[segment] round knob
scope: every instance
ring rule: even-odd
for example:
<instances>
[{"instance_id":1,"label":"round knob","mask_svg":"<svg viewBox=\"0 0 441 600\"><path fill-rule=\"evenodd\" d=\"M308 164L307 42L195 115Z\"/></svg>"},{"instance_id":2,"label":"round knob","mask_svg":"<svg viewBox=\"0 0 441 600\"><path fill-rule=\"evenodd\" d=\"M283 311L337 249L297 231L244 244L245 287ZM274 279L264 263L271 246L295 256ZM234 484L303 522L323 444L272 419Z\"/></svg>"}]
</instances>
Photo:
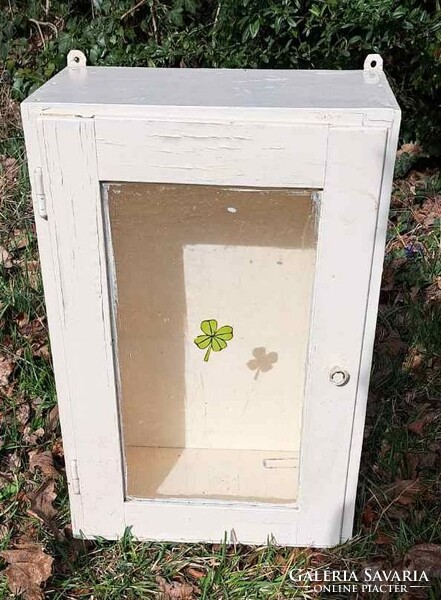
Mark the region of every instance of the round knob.
<instances>
[{"instance_id":1,"label":"round knob","mask_svg":"<svg viewBox=\"0 0 441 600\"><path fill-rule=\"evenodd\" d=\"M339 367L334 367L330 373L330 381L335 385L339 387L343 386L347 384L350 378L349 373L345 370Z\"/></svg>"}]
</instances>

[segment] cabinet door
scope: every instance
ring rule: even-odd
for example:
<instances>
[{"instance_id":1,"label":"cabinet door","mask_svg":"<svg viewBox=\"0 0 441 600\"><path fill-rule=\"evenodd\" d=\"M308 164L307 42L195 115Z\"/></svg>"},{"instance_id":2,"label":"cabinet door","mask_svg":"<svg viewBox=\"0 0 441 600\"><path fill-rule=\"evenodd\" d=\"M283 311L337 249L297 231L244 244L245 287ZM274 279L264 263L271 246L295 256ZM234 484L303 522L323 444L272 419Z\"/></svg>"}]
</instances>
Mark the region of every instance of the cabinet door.
<instances>
[{"instance_id":1,"label":"cabinet door","mask_svg":"<svg viewBox=\"0 0 441 600\"><path fill-rule=\"evenodd\" d=\"M327 546L340 541L356 399L368 393L358 383L365 385L369 359L361 365L387 130L382 128L329 127L288 122L174 121L107 117L86 118L42 117L39 126L49 218L40 228L44 249L42 259L51 298L49 315L63 430L69 438L67 452L75 533L118 538L129 525L140 539L220 541L225 533L243 543L264 543L270 535L280 544ZM335 366L350 374L345 386L334 385L329 377Z\"/></svg>"}]
</instances>

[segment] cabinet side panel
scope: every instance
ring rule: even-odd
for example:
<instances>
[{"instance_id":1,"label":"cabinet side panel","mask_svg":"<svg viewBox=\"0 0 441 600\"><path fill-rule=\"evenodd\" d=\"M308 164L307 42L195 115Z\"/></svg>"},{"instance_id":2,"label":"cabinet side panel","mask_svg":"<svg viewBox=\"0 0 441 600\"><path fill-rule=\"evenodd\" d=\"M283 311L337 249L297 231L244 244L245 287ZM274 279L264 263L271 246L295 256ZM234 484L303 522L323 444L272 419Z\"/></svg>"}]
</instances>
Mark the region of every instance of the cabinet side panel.
<instances>
[{"instance_id":1,"label":"cabinet side panel","mask_svg":"<svg viewBox=\"0 0 441 600\"><path fill-rule=\"evenodd\" d=\"M53 292L58 296L59 315L56 321L63 347L56 350L64 355L65 367L62 376L73 415L72 426L75 432L78 475L83 508L83 527L87 534L114 537L123 534L123 479L114 367L102 209L96 161L94 119L54 119L42 117L44 142L48 227L53 252L54 278Z\"/></svg>"},{"instance_id":2,"label":"cabinet side panel","mask_svg":"<svg viewBox=\"0 0 441 600\"><path fill-rule=\"evenodd\" d=\"M75 430L72 413L66 369L67 369L62 328L62 304L59 296L56 278L56 270L54 258L54 251L51 242L48 220L39 216L37 197L34 181L35 169L43 168L44 162L41 123L39 119L39 112L29 104L22 104L21 112L25 138L27 158L38 243L38 248L43 282L51 348L52 360L54 368L60 421L63 434L63 446L65 457L65 465L68 483L72 525L74 531L79 532L83 527L83 511L81 495L74 493L73 482L75 475L72 468L77 455Z\"/></svg>"}]
</instances>

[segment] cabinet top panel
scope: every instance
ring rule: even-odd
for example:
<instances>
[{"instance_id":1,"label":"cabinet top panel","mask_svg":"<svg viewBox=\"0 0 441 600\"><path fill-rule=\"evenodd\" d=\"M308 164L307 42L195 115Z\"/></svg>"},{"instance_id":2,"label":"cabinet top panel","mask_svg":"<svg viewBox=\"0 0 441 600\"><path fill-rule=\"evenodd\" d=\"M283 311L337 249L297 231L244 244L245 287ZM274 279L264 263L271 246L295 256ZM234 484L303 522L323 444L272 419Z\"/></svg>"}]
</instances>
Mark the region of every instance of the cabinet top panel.
<instances>
[{"instance_id":1,"label":"cabinet top panel","mask_svg":"<svg viewBox=\"0 0 441 600\"><path fill-rule=\"evenodd\" d=\"M383 71L378 72L375 76L363 70L344 71L328 70L193 69L126 67L85 67L65 68L32 94L25 102L43 104L47 106L65 105L71 107L75 105L113 106L178 107L220 107L231 108L331 110L335 111L383 109L400 110Z\"/></svg>"}]
</instances>

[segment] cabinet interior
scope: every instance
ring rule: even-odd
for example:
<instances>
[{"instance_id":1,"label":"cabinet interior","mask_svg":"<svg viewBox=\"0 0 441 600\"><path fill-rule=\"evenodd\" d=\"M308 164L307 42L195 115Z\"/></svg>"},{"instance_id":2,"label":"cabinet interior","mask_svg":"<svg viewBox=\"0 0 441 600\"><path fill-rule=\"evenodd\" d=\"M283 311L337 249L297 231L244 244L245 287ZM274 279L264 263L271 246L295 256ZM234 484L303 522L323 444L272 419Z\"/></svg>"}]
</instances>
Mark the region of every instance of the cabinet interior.
<instances>
[{"instance_id":1,"label":"cabinet interior","mask_svg":"<svg viewBox=\"0 0 441 600\"><path fill-rule=\"evenodd\" d=\"M312 190L239 188L199 185L142 183L107 183L103 185L104 206L108 224L108 257L114 319L116 364L118 372L123 453L126 471L126 493L128 498L202 498L282 503L295 502L298 492L298 468L305 375L317 239L317 207Z\"/></svg>"}]
</instances>

